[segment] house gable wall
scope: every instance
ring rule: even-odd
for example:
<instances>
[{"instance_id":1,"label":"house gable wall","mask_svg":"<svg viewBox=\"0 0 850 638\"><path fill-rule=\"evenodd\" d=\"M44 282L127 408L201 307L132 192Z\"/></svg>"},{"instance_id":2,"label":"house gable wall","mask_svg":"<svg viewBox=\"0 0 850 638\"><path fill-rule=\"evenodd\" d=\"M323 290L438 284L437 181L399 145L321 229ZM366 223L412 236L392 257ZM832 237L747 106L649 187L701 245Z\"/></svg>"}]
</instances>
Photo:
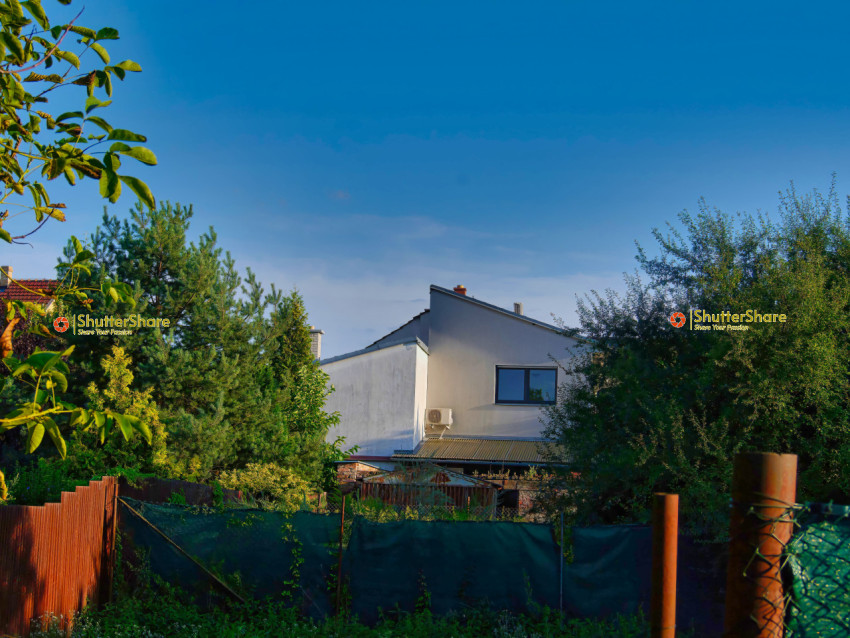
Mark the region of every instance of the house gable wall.
<instances>
[{"instance_id":1,"label":"house gable wall","mask_svg":"<svg viewBox=\"0 0 850 638\"><path fill-rule=\"evenodd\" d=\"M428 408L452 408L454 422L449 433L454 436L519 437L540 438L542 429L540 406L496 405L495 400L496 366L541 367L555 366L550 354L563 363L576 355L576 341L550 329L500 311L491 309L458 296L432 289L430 301L430 358L428 364ZM566 380L564 370L558 369L558 386Z\"/></svg>"},{"instance_id":2,"label":"house gable wall","mask_svg":"<svg viewBox=\"0 0 850 638\"><path fill-rule=\"evenodd\" d=\"M397 450L412 450L424 436L424 416L427 387L428 355L417 342L400 344L331 361L322 365L322 369L330 376L329 383L336 389L328 397L325 408L327 412L339 411L340 425L329 430L326 440L331 443L339 436L345 436L344 448L359 445L358 455L390 456Z\"/></svg>"}]
</instances>

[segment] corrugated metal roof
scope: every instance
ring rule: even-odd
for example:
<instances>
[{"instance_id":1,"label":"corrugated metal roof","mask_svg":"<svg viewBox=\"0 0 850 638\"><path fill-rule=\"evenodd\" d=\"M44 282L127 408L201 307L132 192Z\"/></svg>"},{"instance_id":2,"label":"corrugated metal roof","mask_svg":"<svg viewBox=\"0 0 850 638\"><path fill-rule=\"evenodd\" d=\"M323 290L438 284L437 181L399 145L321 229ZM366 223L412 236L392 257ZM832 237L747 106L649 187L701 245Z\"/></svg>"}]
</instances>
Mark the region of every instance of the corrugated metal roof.
<instances>
[{"instance_id":1,"label":"corrugated metal roof","mask_svg":"<svg viewBox=\"0 0 850 638\"><path fill-rule=\"evenodd\" d=\"M365 477L361 480L366 483L413 485L432 485L478 487L489 488L493 487L488 481L465 475L428 463L415 463L407 465L395 470Z\"/></svg>"},{"instance_id":2,"label":"corrugated metal roof","mask_svg":"<svg viewBox=\"0 0 850 638\"><path fill-rule=\"evenodd\" d=\"M544 459L541 453L547 442L532 440L455 438L446 438L442 439L425 439L415 452L407 454L393 454L394 458L405 458L468 461L486 461L496 463L543 463Z\"/></svg>"}]
</instances>

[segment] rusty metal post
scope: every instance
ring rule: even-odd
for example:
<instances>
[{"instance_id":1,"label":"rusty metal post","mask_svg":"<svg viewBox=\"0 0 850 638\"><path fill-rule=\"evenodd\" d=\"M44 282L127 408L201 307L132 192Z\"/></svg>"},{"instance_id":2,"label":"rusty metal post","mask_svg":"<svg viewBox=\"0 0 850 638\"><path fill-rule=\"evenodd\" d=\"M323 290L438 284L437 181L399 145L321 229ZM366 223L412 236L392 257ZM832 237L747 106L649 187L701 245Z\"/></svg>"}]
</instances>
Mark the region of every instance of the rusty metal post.
<instances>
[{"instance_id":1,"label":"rusty metal post","mask_svg":"<svg viewBox=\"0 0 850 638\"><path fill-rule=\"evenodd\" d=\"M676 618L677 556L678 546L678 494L654 493L653 498L652 522L653 526L652 570L651 581L652 585L650 618L652 638L675 638Z\"/></svg>"},{"instance_id":2,"label":"rusty metal post","mask_svg":"<svg viewBox=\"0 0 850 638\"><path fill-rule=\"evenodd\" d=\"M559 586L559 609L560 619L559 624L563 619L563 600L564 578L564 550L565 546L564 535L564 512L560 511L560 522L559 565L559 577L560 581Z\"/></svg>"},{"instance_id":3,"label":"rusty metal post","mask_svg":"<svg viewBox=\"0 0 850 638\"><path fill-rule=\"evenodd\" d=\"M342 496L340 525L339 542L338 555L337 576L335 606L335 614L338 616L340 612L341 603L342 571L342 565L343 543L344 534L345 512L346 495Z\"/></svg>"},{"instance_id":4,"label":"rusty metal post","mask_svg":"<svg viewBox=\"0 0 850 638\"><path fill-rule=\"evenodd\" d=\"M735 456L731 494L730 539L727 579L725 622L725 636L743 637L775 638L784 636L784 592L781 579L781 562L783 549L790 539L793 529L791 505L796 501L797 456L792 454L746 453Z\"/></svg>"}]
</instances>

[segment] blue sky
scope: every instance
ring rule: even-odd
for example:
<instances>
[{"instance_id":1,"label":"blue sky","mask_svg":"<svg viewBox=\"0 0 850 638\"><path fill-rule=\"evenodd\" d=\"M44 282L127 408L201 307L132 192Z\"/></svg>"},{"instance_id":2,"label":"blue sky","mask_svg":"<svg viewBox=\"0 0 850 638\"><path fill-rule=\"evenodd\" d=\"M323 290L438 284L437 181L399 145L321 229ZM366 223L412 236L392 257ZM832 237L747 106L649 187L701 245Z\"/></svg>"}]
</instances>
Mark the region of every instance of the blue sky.
<instances>
[{"instance_id":1,"label":"blue sky","mask_svg":"<svg viewBox=\"0 0 850 638\"><path fill-rule=\"evenodd\" d=\"M264 283L303 294L312 323L325 330L324 357L363 347L427 307L428 285L465 285L473 296L505 307L522 300L526 314L547 322L554 315L574 322L576 299L593 289L622 288L622 272L634 270L635 240L652 250L651 232L702 198L726 211L776 211L777 193L793 180L799 190L827 189L834 171L842 195L850 178L850 88L845 30L850 18L847 3L731 2L570 2L286 3L256 2L239 9L233 2L87 0L80 25L117 27L122 38L108 47L114 61L134 58L145 70L116 85L115 102L103 114L112 124L144 133L160 164L128 171L148 181L158 199L195 205L194 235L212 225L240 268L251 267ZM46 227L35 236L34 247L4 249L18 276L44 276L67 236L90 234L102 215L103 203L90 183L71 189L56 185L68 207L68 222ZM84 6L77 0L68 7L45 3L54 21L70 19ZM133 203L128 192L109 211L122 217Z\"/></svg>"}]
</instances>

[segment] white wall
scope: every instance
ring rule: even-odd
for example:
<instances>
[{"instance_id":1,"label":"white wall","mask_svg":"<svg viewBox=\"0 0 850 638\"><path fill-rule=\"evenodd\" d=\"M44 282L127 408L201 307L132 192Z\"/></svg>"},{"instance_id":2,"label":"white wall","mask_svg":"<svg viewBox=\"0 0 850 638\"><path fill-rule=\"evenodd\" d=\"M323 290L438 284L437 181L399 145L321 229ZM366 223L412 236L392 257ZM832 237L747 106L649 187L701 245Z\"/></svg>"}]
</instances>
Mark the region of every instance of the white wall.
<instances>
[{"instance_id":1,"label":"white wall","mask_svg":"<svg viewBox=\"0 0 850 638\"><path fill-rule=\"evenodd\" d=\"M431 323L428 370L428 408L452 408L454 424L446 434L454 436L539 437L544 426L540 420L542 413L539 406L495 404L496 366L550 367L555 365L549 355L563 362L573 357L575 341L549 329L432 289L430 299ZM559 387L567 378L559 368L558 381Z\"/></svg>"},{"instance_id":2,"label":"white wall","mask_svg":"<svg viewBox=\"0 0 850 638\"><path fill-rule=\"evenodd\" d=\"M332 443L338 435L346 437L344 448L360 445L357 455L390 456L397 449L413 450L423 437L428 375L428 355L416 342L397 345L322 364L322 368L330 377L330 383L336 389L328 398L325 408L327 412L340 411L340 426L331 429L326 437Z\"/></svg>"}]
</instances>

